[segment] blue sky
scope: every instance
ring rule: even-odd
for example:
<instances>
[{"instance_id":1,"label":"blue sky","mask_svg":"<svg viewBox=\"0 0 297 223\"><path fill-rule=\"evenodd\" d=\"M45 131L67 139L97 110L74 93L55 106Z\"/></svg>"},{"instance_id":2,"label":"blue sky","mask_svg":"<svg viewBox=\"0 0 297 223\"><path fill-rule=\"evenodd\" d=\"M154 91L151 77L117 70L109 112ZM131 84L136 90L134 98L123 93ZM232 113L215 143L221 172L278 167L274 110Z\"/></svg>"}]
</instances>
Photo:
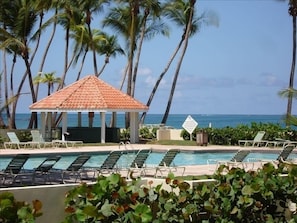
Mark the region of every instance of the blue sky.
<instances>
[{"instance_id":1,"label":"blue sky","mask_svg":"<svg viewBox=\"0 0 297 223\"><path fill-rule=\"evenodd\" d=\"M288 7L287 2L281 2L274 0L197 0L198 13L208 10L214 11L219 19L219 26L204 26L199 33L190 39L189 46L180 73L171 109L171 114L285 114L287 100L278 96L278 91L288 87L292 50L292 20L288 13ZM140 64L135 97L142 102L146 103L152 88L157 78L164 69L180 38L181 31L172 26L170 37L158 37L146 42L144 46ZM172 79L176 65L176 60L165 77L153 102L150 107L149 113L154 114L164 113L169 95ZM125 57L110 58L110 63L100 78L115 87L119 87L122 74L126 61ZM60 33L55 39L56 49L52 50L49 59L51 63L45 67L44 72L50 72L55 71L57 76L61 73L63 64L64 34ZM20 112L29 112L30 99L24 96L18 110ZM88 61L83 72L84 76L93 73L92 57L88 57ZM99 69L105 59L98 56ZM73 81L69 77L65 84L69 84ZM297 110L294 104L293 113ZM44 93L47 87L44 85Z\"/></svg>"}]
</instances>

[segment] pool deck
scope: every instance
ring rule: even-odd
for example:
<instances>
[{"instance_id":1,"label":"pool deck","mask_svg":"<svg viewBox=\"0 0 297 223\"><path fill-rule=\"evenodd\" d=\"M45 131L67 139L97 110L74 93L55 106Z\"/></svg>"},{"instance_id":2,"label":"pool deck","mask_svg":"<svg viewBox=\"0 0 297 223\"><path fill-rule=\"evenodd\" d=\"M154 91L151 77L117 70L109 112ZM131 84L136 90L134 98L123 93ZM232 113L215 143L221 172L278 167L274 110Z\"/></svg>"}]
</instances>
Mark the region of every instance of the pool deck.
<instances>
[{"instance_id":1,"label":"pool deck","mask_svg":"<svg viewBox=\"0 0 297 223\"><path fill-rule=\"evenodd\" d=\"M167 145L145 144L129 144L125 146L114 145L110 145L104 146L105 145L95 146L88 146L60 148L52 148L32 149L28 148L24 149L0 149L0 155L11 155L23 153L33 154L50 153L60 153L87 152L110 151L119 149L126 150L150 148L154 150L165 151L169 149L177 149L191 151L220 151L224 152L229 151L233 151L235 152L241 149L245 149L253 151L272 152L278 152L282 150L282 148L256 147L230 146L209 145L207 146L181 146ZM203 175L205 174L210 175L214 173L217 165L211 164L207 165L197 165L185 166L185 170L184 175ZM247 163L246 168L251 169L256 169L260 167L261 163ZM180 175L180 172L177 172L176 175Z\"/></svg>"}]
</instances>

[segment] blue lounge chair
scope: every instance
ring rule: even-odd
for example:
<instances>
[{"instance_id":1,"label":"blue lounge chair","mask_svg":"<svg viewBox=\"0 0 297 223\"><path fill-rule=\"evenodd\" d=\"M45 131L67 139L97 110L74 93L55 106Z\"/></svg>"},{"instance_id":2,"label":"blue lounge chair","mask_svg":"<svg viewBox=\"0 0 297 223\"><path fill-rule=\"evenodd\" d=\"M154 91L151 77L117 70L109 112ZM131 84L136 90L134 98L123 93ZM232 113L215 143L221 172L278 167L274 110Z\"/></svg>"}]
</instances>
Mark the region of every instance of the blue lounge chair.
<instances>
[{"instance_id":1,"label":"blue lounge chair","mask_svg":"<svg viewBox=\"0 0 297 223\"><path fill-rule=\"evenodd\" d=\"M178 153L180 153L180 149L169 149L165 154L164 156L157 167L156 168L155 172L154 177L157 177L159 173L161 175L159 176L164 176L164 173L177 172L180 168L181 172L182 177L185 171L185 167L180 167L176 166L173 162Z\"/></svg>"},{"instance_id":2,"label":"blue lounge chair","mask_svg":"<svg viewBox=\"0 0 297 223\"><path fill-rule=\"evenodd\" d=\"M123 151L119 150L115 150L111 151L100 167L97 169L98 173L99 174L110 173L114 172L118 172L120 168L116 166L118 161L122 155L123 153Z\"/></svg>"},{"instance_id":3,"label":"blue lounge chair","mask_svg":"<svg viewBox=\"0 0 297 223\"><path fill-rule=\"evenodd\" d=\"M6 180L10 178L12 179L11 185L12 184L14 184L17 178L18 177L24 174L28 174L24 172L22 172L25 162L26 163L30 156L29 154L17 154L17 155L13 157L4 170L0 171L0 175L2 178L2 184L4 185Z\"/></svg>"},{"instance_id":4,"label":"blue lounge chair","mask_svg":"<svg viewBox=\"0 0 297 223\"><path fill-rule=\"evenodd\" d=\"M145 163L149 156L152 151L151 149L142 149L138 151L134 159L131 163L129 169L128 167L127 177L132 176L134 173L139 172L141 177L142 174L143 176L145 165Z\"/></svg>"},{"instance_id":5,"label":"blue lounge chair","mask_svg":"<svg viewBox=\"0 0 297 223\"><path fill-rule=\"evenodd\" d=\"M209 164L214 163L217 165L216 169L221 165L223 165L235 167L240 165L243 169L244 167L244 161L246 158L251 152L250 150L242 149L243 150L238 150L230 160L217 160L211 159L207 160L208 165Z\"/></svg>"},{"instance_id":6,"label":"blue lounge chair","mask_svg":"<svg viewBox=\"0 0 297 223\"><path fill-rule=\"evenodd\" d=\"M47 181L51 182L50 177L50 172L54 166L61 158L61 156L50 156L46 158L37 168L33 169L33 175L32 180L34 184L36 179L36 178L39 174L40 175L44 178L44 182L48 182Z\"/></svg>"},{"instance_id":7,"label":"blue lounge chair","mask_svg":"<svg viewBox=\"0 0 297 223\"><path fill-rule=\"evenodd\" d=\"M73 181L76 182L79 177L81 181L82 179L82 174L84 171L83 167L86 162L91 158L91 156L87 154L81 154L65 169L53 169L53 171L57 172L57 171L61 172L61 175L62 183L65 183L65 179L68 174L69 179L72 176L74 176L75 180Z\"/></svg>"}]
</instances>

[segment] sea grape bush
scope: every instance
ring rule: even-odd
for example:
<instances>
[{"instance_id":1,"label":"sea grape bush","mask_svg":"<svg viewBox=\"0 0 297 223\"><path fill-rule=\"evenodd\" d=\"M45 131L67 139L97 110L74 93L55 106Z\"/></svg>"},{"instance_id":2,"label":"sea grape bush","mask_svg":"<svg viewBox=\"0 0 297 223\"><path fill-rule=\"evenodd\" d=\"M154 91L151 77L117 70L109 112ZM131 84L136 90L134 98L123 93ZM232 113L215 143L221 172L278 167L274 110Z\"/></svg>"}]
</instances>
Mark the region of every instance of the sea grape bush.
<instances>
[{"instance_id":1,"label":"sea grape bush","mask_svg":"<svg viewBox=\"0 0 297 223\"><path fill-rule=\"evenodd\" d=\"M239 140L245 139L250 140L254 138L258 131L265 131L266 133L263 140L274 140L278 138L295 141L297 140L297 132L295 129L287 128L283 128L281 125L273 123L259 123L253 122L249 125L239 125L236 127L229 127L229 126L222 128L198 128L193 131L192 135L192 139L196 141L196 136L197 132L201 131L205 131L208 135L208 139L210 144L217 145L237 145ZM189 132L188 134L184 129L180 135L186 140L190 139Z\"/></svg>"},{"instance_id":2,"label":"sea grape bush","mask_svg":"<svg viewBox=\"0 0 297 223\"><path fill-rule=\"evenodd\" d=\"M296 208L297 196L297 181L296 174L297 168L291 166L289 171L288 164L281 163L277 168L271 163L266 163L261 170L255 171L250 171L246 172L240 168L229 168L223 165L219 167L218 172L214 176L218 183L213 191L212 191L210 199L205 204L205 208L211 212L212 216L216 215L215 222L241 222L245 223L252 222L265 222L269 223L278 222L297 222ZM224 174L226 170L228 174ZM286 176L283 175L287 172Z\"/></svg>"},{"instance_id":3,"label":"sea grape bush","mask_svg":"<svg viewBox=\"0 0 297 223\"><path fill-rule=\"evenodd\" d=\"M222 165L214 175L215 183L199 183L191 185L180 178L176 178L171 174L165 179L163 184L168 184L170 189L163 189L162 184L154 186L150 183L145 186L140 178L129 181L117 174L113 174L109 176L100 176L95 184L91 185L82 184L67 193L65 204L65 210L67 214L64 223L77 222L107 222L156 223L171 222L175 223L179 222L226 223L239 222L248 223L252 222L281 223L287 222L290 223L297 222L296 208L297 198L297 167L292 164L287 164L281 163L277 169L274 165L267 163L260 169L256 171L246 171L240 168L232 168Z\"/></svg>"},{"instance_id":4,"label":"sea grape bush","mask_svg":"<svg viewBox=\"0 0 297 223\"><path fill-rule=\"evenodd\" d=\"M36 200L32 201L32 205L29 204L23 201L17 201L14 196L13 193L9 192L2 192L4 193L0 193L0 222L3 223L34 223L37 217L41 216L42 214L41 210L42 206L42 203L38 200Z\"/></svg>"}]
</instances>

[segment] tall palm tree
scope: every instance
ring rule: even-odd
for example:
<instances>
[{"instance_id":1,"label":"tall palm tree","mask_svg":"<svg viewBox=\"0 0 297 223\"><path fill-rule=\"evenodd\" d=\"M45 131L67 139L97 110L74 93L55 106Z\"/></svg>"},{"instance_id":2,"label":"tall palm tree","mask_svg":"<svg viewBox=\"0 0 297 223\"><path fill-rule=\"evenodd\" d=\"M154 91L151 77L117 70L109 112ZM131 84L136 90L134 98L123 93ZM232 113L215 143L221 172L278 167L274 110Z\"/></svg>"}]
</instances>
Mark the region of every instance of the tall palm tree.
<instances>
[{"instance_id":1,"label":"tall palm tree","mask_svg":"<svg viewBox=\"0 0 297 223\"><path fill-rule=\"evenodd\" d=\"M138 67L141 51L141 47L143 43L144 38L152 37L158 33L166 34L168 33L164 25L154 18L158 18L160 13L160 4L158 0L135 1L122 0L120 7L113 8L103 21L103 26L109 26L114 29L118 32L125 38L127 47L126 46L127 56L127 63L122 83L122 87L127 75L126 88L127 86L127 94L133 97L135 90L137 73ZM126 127L130 126L129 125L129 118L126 114ZM137 55L135 53L137 49Z\"/></svg>"},{"instance_id":2,"label":"tall palm tree","mask_svg":"<svg viewBox=\"0 0 297 223\"><path fill-rule=\"evenodd\" d=\"M101 41L98 47L98 53L101 55L105 55L105 58L104 63L102 67L96 76L99 77L102 73L109 62L110 61L110 57L114 57L118 54L125 55L125 53L118 43L117 39L118 38L114 35L109 36L108 34L104 33L101 34L104 36L103 41Z\"/></svg>"},{"instance_id":3,"label":"tall palm tree","mask_svg":"<svg viewBox=\"0 0 297 223\"><path fill-rule=\"evenodd\" d=\"M183 61L184 56L186 52L190 35L194 33L192 32L198 29L193 24L194 15L195 11L195 5L196 1L194 0L190 0L187 2L183 0L176 0L170 4L165 12L166 11L168 12L168 16L174 20L179 19L176 21L181 22L180 19L179 15L180 16L182 16L182 22L185 26L183 37L184 39L184 45L180 58L178 62L173 81L168 101L166 109L161 122L163 124L165 124L167 120L170 110L173 97L175 90L176 85L179 74L180 69ZM174 12L172 9L172 6L177 10ZM177 19L176 13L177 14L176 12L180 12Z\"/></svg>"},{"instance_id":4,"label":"tall palm tree","mask_svg":"<svg viewBox=\"0 0 297 223\"><path fill-rule=\"evenodd\" d=\"M291 91L294 87L294 77L295 73L296 57L296 27L297 7L297 0L289 0L289 7L288 12L291 17L292 15L292 24L293 34L292 38L293 42L292 53L292 59L290 75L289 81L288 92L288 99L286 117L286 125L289 126L290 126L290 117L292 113L292 108L293 98L292 91ZM280 1L284 1L286 0L282 0Z\"/></svg>"},{"instance_id":5,"label":"tall palm tree","mask_svg":"<svg viewBox=\"0 0 297 223\"><path fill-rule=\"evenodd\" d=\"M164 115L163 122L167 118L170 108L171 103L173 96L177 79L182 62L184 56L187 48L188 42L188 38L193 35L198 31L199 26L203 24L203 23L211 25L218 25L218 20L214 13L208 12L203 13L199 18L192 18L195 8L195 1L186 1L178 0L176 1L168 1L164 4L163 9L163 15L167 17L176 23L176 25L183 28L183 32L180 40L177 46L169 60L165 68L160 75L153 88L149 98L146 105L149 107L153 99L161 81L167 72L180 49L184 42L184 48L180 60L179 60L174 79L166 111ZM141 117L140 122L143 123L147 112L144 112Z\"/></svg>"},{"instance_id":6,"label":"tall palm tree","mask_svg":"<svg viewBox=\"0 0 297 223\"><path fill-rule=\"evenodd\" d=\"M0 35L2 35L0 38L2 40L0 48L13 50L15 53L23 59L26 69L25 75L21 78L21 82L15 95L21 95L21 92L25 79L28 78L29 86L33 103L36 102L36 96L33 85L33 81L32 77L31 66L29 59L29 45L30 41L34 40L34 36L37 36L33 32L36 25L38 15L40 10L39 5L35 0L27 1L23 1L19 0L17 1L8 2L4 1L9 10L7 16L11 20L7 20L5 26L6 29L1 28ZM33 125L37 126L37 113L32 113L32 114L28 128ZM12 118L15 117L16 109L18 99L13 103L12 114Z\"/></svg>"},{"instance_id":7,"label":"tall palm tree","mask_svg":"<svg viewBox=\"0 0 297 223\"><path fill-rule=\"evenodd\" d=\"M68 70L71 65L74 58L74 55L70 61L69 58L69 53L70 37L70 33L71 27L73 27L77 25L80 25L83 19L83 14L79 8L80 2L79 0L60 0L57 7L60 9L58 15L58 24L60 24L63 28L65 32L65 39L64 60L64 70L61 79L62 79L62 83L58 86L58 90L62 88L63 88Z\"/></svg>"},{"instance_id":8,"label":"tall palm tree","mask_svg":"<svg viewBox=\"0 0 297 223\"><path fill-rule=\"evenodd\" d=\"M75 63L77 62L81 54L83 54L83 57L81 63L80 69L78 74L77 79L78 80L84 64L87 53L91 50L96 53L98 50L102 41L105 41L105 37L102 33L102 32L96 29L91 30L92 36L89 35L88 29L86 25L84 24L80 24L82 25L78 25L71 28L71 32L70 36L75 42L74 52L76 56ZM98 75L96 59L92 61L94 62L94 72L96 76Z\"/></svg>"},{"instance_id":9,"label":"tall palm tree","mask_svg":"<svg viewBox=\"0 0 297 223\"><path fill-rule=\"evenodd\" d=\"M82 3L80 7L85 13L85 22L88 28L89 39L93 39L93 35L91 27L92 15L95 14L99 13L103 9L103 5L110 2L107 0L90 0L86 1L82 1ZM94 42L90 42L90 48L92 49L93 61L95 75L97 76L98 74L97 62L96 57L96 51L95 49L96 47Z\"/></svg>"},{"instance_id":10,"label":"tall palm tree","mask_svg":"<svg viewBox=\"0 0 297 223\"><path fill-rule=\"evenodd\" d=\"M45 49L42 57L41 58L40 66L39 67L38 71L41 73L45 64L46 60L49 50L54 38L56 31L58 20L57 21L58 13L58 1L60 0L53 0L47 2L52 4L49 6L49 10L53 10L54 11L53 15L43 26L47 27L48 26L52 24L52 30L47 43L45 46ZM37 98L38 98L38 96L39 84L36 84L36 86L35 90Z\"/></svg>"},{"instance_id":11,"label":"tall palm tree","mask_svg":"<svg viewBox=\"0 0 297 223\"><path fill-rule=\"evenodd\" d=\"M134 55L136 48L136 41L138 37L139 31L139 20L138 16L139 12L139 1L133 1L123 0L121 5L118 7L112 8L106 17L103 21L103 27L109 26L124 37L126 41L127 61L126 71L124 75L123 83L127 75L127 94L131 96L132 90L132 71L133 65ZM130 123L129 116L130 115L126 114L125 123L126 128L128 128Z\"/></svg>"},{"instance_id":12,"label":"tall palm tree","mask_svg":"<svg viewBox=\"0 0 297 223\"><path fill-rule=\"evenodd\" d=\"M160 34L168 36L169 34L169 30L166 24L161 21L161 15L162 9L160 1L156 0L148 0L146 1L142 1L140 7L141 16L140 17L140 30L139 39L137 45L137 52L136 54L132 77L132 89L131 96L135 97L134 96L136 84L136 81L138 69L142 47L145 38L150 39L156 35L156 34Z\"/></svg>"},{"instance_id":13,"label":"tall palm tree","mask_svg":"<svg viewBox=\"0 0 297 223\"><path fill-rule=\"evenodd\" d=\"M47 84L48 90L47 89L47 94L48 96L52 93L54 89L54 85L55 83L59 83L60 84L62 80L60 77L56 77L55 74L55 72L51 72L49 73L39 73L34 79L34 84L44 83Z\"/></svg>"}]
</instances>

